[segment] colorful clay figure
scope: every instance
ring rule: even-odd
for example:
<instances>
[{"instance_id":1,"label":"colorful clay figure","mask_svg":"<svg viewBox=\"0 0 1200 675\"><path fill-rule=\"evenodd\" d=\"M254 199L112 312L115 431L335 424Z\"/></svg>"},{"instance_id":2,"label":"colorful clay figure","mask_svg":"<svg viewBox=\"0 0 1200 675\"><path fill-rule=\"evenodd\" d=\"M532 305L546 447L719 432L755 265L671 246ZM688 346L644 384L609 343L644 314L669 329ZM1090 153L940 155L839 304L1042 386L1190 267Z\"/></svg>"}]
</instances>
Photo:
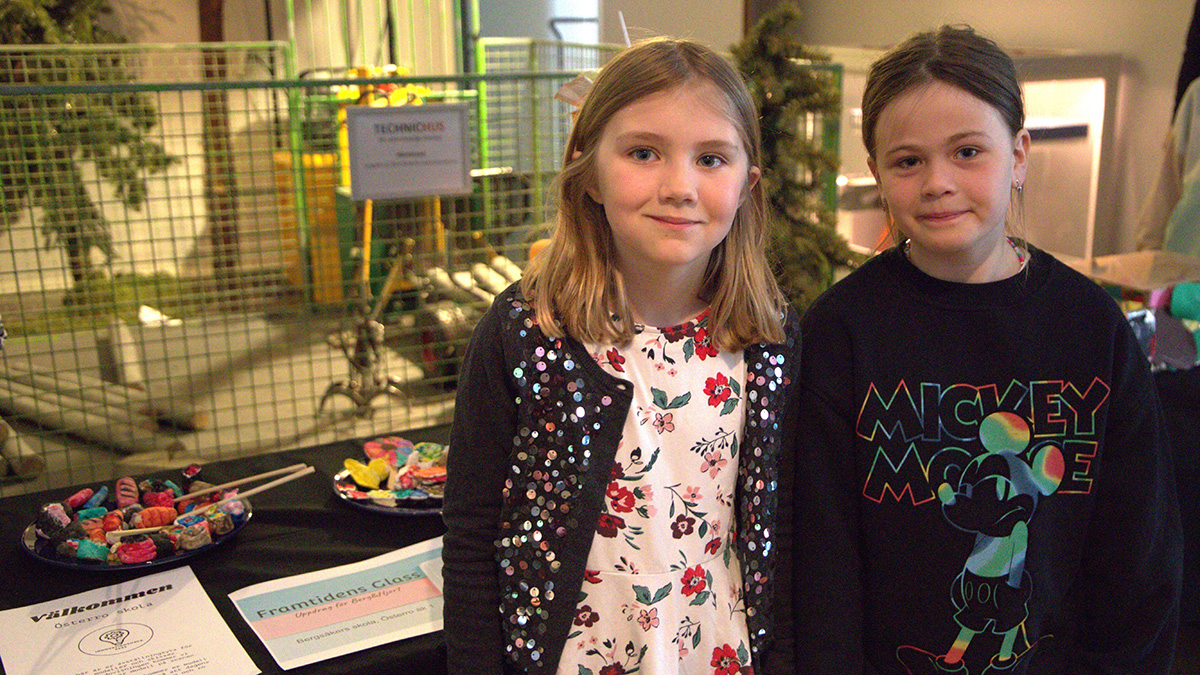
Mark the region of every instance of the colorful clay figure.
<instances>
[{"instance_id":1,"label":"colorful clay figure","mask_svg":"<svg viewBox=\"0 0 1200 675\"><path fill-rule=\"evenodd\" d=\"M175 481L149 478L138 481L129 476L119 478L112 484L80 489L62 501L42 504L32 526L36 537L44 542L38 549L44 554L86 565L131 565L169 558L183 551L193 551L213 543L214 538L231 533L246 517L246 506L241 500L233 499L215 509L203 510L217 502L236 496L236 489L216 490L201 494L191 499L179 499L190 493L198 493L213 486L196 479L200 472L196 464L183 471L181 483L190 490L186 493ZM148 529L123 535L124 531ZM384 478L388 472L382 467Z\"/></svg>"},{"instance_id":2,"label":"colorful clay figure","mask_svg":"<svg viewBox=\"0 0 1200 675\"><path fill-rule=\"evenodd\" d=\"M335 487L343 497L351 501L390 508L427 509L434 513L440 507L445 477L445 465L449 447L443 444L430 442L415 443L400 437L383 437L365 442L363 447L366 463L356 457L344 460L344 476L349 480L339 480Z\"/></svg>"}]
</instances>

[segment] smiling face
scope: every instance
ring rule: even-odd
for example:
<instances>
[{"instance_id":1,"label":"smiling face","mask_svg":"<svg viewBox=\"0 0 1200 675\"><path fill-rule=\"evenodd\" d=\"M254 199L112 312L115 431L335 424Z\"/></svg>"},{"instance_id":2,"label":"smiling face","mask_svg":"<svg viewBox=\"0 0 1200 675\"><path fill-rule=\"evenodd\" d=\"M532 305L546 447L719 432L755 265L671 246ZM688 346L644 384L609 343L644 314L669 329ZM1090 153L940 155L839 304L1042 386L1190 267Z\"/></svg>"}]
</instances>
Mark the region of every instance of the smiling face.
<instances>
[{"instance_id":1,"label":"smiling face","mask_svg":"<svg viewBox=\"0 0 1200 675\"><path fill-rule=\"evenodd\" d=\"M997 110L979 98L944 82L934 81L903 93L885 106L875 127L876 151L869 163L896 226L910 241L912 263L933 276L956 281L976 282L1002 279L1019 269L1019 263L1005 240L1005 223L1013 188L1024 181L1029 147L1029 133L1022 129L1014 136Z\"/></svg>"},{"instance_id":2,"label":"smiling face","mask_svg":"<svg viewBox=\"0 0 1200 675\"><path fill-rule=\"evenodd\" d=\"M602 207L615 244L616 266L630 282L645 283L669 279L673 288L687 287L698 293L711 252L727 237L738 209L758 177L760 169L749 165L747 151L729 114L725 97L712 83L700 81L648 95L620 109L606 124L596 148L595 163L596 185L587 192Z\"/></svg>"}]
</instances>

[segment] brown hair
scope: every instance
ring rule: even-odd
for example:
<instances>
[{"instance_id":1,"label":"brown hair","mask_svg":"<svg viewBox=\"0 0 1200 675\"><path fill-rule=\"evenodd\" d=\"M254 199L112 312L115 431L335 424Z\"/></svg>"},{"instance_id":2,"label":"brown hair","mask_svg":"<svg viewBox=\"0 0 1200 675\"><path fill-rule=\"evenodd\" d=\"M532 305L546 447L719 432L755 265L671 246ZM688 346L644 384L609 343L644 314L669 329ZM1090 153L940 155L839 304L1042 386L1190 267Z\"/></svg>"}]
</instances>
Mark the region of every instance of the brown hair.
<instances>
[{"instance_id":1,"label":"brown hair","mask_svg":"<svg viewBox=\"0 0 1200 675\"><path fill-rule=\"evenodd\" d=\"M620 274L616 270L612 236L602 207L587 194L597 185L596 152L603 130L616 112L643 97L698 82L710 82L726 95L728 114L746 149L749 167L761 165L761 145L757 113L745 83L731 64L707 47L693 41L658 38L637 44L616 56L601 71L579 111L566 146L563 169L556 181L558 215L550 243L529 263L522 281L522 291L535 308L542 331L557 337L565 331L586 342L628 343L633 335L630 321L613 322L612 316L631 317ZM753 186L734 218L729 234L711 253L700 297L710 304L709 333L713 345L723 349L740 349L757 342L782 342L782 316L786 303L766 262L767 208L760 181Z\"/></svg>"},{"instance_id":2,"label":"brown hair","mask_svg":"<svg viewBox=\"0 0 1200 675\"><path fill-rule=\"evenodd\" d=\"M915 87L937 81L947 83L971 94L996 109L1014 136L1025 126L1024 106L1019 81L1013 61L997 44L968 27L942 26L936 30L916 34L881 57L871 66L862 100L862 118L863 140L869 155L875 156L875 127L884 108L893 100Z\"/></svg>"},{"instance_id":3,"label":"brown hair","mask_svg":"<svg viewBox=\"0 0 1200 675\"><path fill-rule=\"evenodd\" d=\"M1025 124L1025 110L1019 79L1014 62L994 41L977 33L971 27L944 25L935 30L916 34L883 55L871 66L862 98L862 129L863 141L869 157L874 158L876 149L876 127L880 116L887 105L910 90L936 81L945 83L969 93L997 110L1012 135L1018 134ZM1022 193L1017 191L1016 206L1010 206L1019 217L1022 211ZM1026 244L1020 240L1019 245L1024 249ZM893 232L898 240L902 234Z\"/></svg>"}]
</instances>

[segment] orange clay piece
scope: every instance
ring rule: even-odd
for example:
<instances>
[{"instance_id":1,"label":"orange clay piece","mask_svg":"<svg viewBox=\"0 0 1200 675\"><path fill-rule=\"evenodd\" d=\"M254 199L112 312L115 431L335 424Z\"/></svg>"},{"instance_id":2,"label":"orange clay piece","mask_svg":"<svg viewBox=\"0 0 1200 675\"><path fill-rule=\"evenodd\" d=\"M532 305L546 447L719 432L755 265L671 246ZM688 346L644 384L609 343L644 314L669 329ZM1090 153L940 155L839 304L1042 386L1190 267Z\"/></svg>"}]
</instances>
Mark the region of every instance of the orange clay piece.
<instances>
[{"instance_id":1,"label":"orange clay piece","mask_svg":"<svg viewBox=\"0 0 1200 675\"><path fill-rule=\"evenodd\" d=\"M79 524L82 529L90 535L96 531L104 532L103 525L103 520L100 516L93 518L89 518L79 521Z\"/></svg>"},{"instance_id":2,"label":"orange clay piece","mask_svg":"<svg viewBox=\"0 0 1200 675\"><path fill-rule=\"evenodd\" d=\"M446 467L432 466L430 467L412 469L411 473L418 478L428 481L433 481L444 480L446 476Z\"/></svg>"},{"instance_id":3,"label":"orange clay piece","mask_svg":"<svg viewBox=\"0 0 1200 675\"><path fill-rule=\"evenodd\" d=\"M134 524L136 528L144 528L164 526L172 524L179 515L173 507L163 506L154 506L148 507L138 512L134 517Z\"/></svg>"},{"instance_id":4,"label":"orange clay piece","mask_svg":"<svg viewBox=\"0 0 1200 675\"><path fill-rule=\"evenodd\" d=\"M120 510L111 511L103 517L102 528L104 532L113 531L123 529L124 521L124 515Z\"/></svg>"}]
</instances>

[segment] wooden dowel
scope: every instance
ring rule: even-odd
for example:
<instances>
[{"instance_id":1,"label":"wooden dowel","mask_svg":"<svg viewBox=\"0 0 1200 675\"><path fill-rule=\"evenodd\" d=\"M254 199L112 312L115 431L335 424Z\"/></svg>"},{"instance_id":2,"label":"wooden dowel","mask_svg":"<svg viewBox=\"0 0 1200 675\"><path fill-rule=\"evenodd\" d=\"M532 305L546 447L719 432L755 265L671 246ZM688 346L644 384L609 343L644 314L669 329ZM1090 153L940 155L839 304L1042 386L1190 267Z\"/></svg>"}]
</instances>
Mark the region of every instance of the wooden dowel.
<instances>
[{"instance_id":1,"label":"wooden dowel","mask_svg":"<svg viewBox=\"0 0 1200 675\"><path fill-rule=\"evenodd\" d=\"M109 403L124 404L138 412L179 428L187 430L195 430L207 426L208 418L205 413L197 412L179 401L179 397L167 397L155 396L153 401L147 392L126 386L104 381L78 372L66 371L49 372L27 368L9 363L4 366L10 379L16 379L21 376L29 377L35 386L39 386L48 378L77 387L84 391L92 391L106 399ZM0 376L4 376L4 372L0 370Z\"/></svg>"},{"instance_id":2,"label":"wooden dowel","mask_svg":"<svg viewBox=\"0 0 1200 675\"><path fill-rule=\"evenodd\" d=\"M6 376L12 379L26 378L32 380L42 380L42 378L52 378L66 384L82 389L90 389L98 392L110 402L118 402L132 406L143 405L147 403L146 395L143 391L93 378L82 374L69 371L59 371L52 373L42 370L28 368L9 363L5 365L4 369L8 373L0 372L0 376Z\"/></svg>"},{"instance_id":3,"label":"wooden dowel","mask_svg":"<svg viewBox=\"0 0 1200 675\"><path fill-rule=\"evenodd\" d=\"M44 459L26 446L22 440L5 420L0 419L0 455L8 466L12 474L23 479L31 479L41 474L46 468Z\"/></svg>"},{"instance_id":4,"label":"wooden dowel","mask_svg":"<svg viewBox=\"0 0 1200 675\"><path fill-rule=\"evenodd\" d=\"M38 388L52 391L79 399L111 406L128 408L145 415L144 410L139 410L129 397L112 394L101 388L85 388L77 382L71 382L59 376L52 376L48 374L35 372L8 374L7 378Z\"/></svg>"},{"instance_id":5,"label":"wooden dowel","mask_svg":"<svg viewBox=\"0 0 1200 675\"><path fill-rule=\"evenodd\" d=\"M249 490L243 493L231 496L218 502L203 507L191 513L213 510L218 508L229 502L251 496L285 483L315 472L315 468L307 465L304 469L285 476L276 480Z\"/></svg>"},{"instance_id":6,"label":"wooden dowel","mask_svg":"<svg viewBox=\"0 0 1200 675\"><path fill-rule=\"evenodd\" d=\"M298 466L302 468L278 479L239 494L231 496L222 500L182 514L172 523L156 527L125 530L116 530L106 533L105 538L110 543L115 543L126 537L141 534L146 534L161 531L175 526L180 518L201 514L208 511L214 510L230 502L246 498L295 479L315 472L315 467L302 464ZM282 469L232 482L237 484L270 475L275 475L288 469Z\"/></svg>"},{"instance_id":7,"label":"wooden dowel","mask_svg":"<svg viewBox=\"0 0 1200 675\"><path fill-rule=\"evenodd\" d=\"M67 389L44 386L45 382L41 382L28 376L6 377L0 373L0 392L5 391L10 395L30 397L44 401L49 404L66 410L81 411L101 416L119 423L152 431L158 426L152 419L118 403L111 401L106 402L91 400Z\"/></svg>"},{"instance_id":8,"label":"wooden dowel","mask_svg":"<svg viewBox=\"0 0 1200 675\"><path fill-rule=\"evenodd\" d=\"M296 472L309 467L303 463L299 463L291 466L254 475L238 479L190 493L174 498L173 502L175 503L214 492L246 483L286 473Z\"/></svg>"},{"instance_id":9,"label":"wooden dowel","mask_svg":"<svg viewBox=\"0 0 1200 675\"><path fill-rule=\"evenodd\" d=\"M148 534L162 531L175 525L173 521L172 523L155 527L124 530L114 530L105 533L106 542L110 544L117 543L123 538L142 534Z\"/></svg>"}]
</instances>

